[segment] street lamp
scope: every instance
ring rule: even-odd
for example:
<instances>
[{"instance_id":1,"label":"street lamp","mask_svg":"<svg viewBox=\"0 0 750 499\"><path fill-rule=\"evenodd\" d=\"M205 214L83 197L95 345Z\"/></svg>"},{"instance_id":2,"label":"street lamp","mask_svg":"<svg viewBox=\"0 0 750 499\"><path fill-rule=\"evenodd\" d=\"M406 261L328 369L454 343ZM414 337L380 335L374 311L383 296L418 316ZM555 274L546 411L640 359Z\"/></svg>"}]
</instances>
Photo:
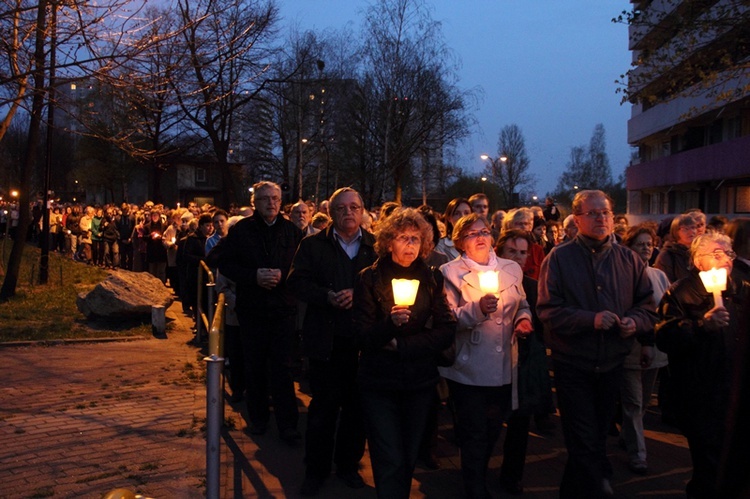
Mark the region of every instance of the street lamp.
<instances>
[{"instance_id":1,"label":"street lamp","mask_svg":"<svg viewBox=\"0 0 750 499\"><path fill-rule=\"evenodd\" d=\"M489 161L491 165L492 170L493 178L497 176L497 170L498 162L505 164L508 160L508 158L505 154L501 154L498 158L494 158L487 154L480 154L480 158L485 161Z\"/></svg>"}]
</instances>

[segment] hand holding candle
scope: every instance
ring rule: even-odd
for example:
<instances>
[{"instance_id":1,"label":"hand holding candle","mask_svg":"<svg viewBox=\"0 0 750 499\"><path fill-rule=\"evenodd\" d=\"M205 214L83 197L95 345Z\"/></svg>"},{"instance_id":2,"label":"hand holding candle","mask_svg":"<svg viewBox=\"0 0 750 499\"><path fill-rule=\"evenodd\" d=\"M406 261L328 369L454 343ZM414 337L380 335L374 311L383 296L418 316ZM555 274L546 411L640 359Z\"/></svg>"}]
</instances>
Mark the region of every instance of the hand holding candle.
<instances>
[{"instance_id":1,"label":"hand holding candle","mask_svg":"<svg viewBox=\"0 0 750 499\"><path fill-rule=\"evenodd\" d=\"M498 271L480 271L478 273L480 290L485 294L479 301L480 310L486 315L489 315L497 311L498 300L497 296L499 289Z\"/></svg>"},{"instance_id":2,"label":"hand holding candle","mask_svg":"<svg viewBox=\"0 0 750 499\"><path fill-rule=\"evenodd\" d=\"M724 307L721 292L726 290L727 282L727 270L724 268L713 268L708 271L701 271L699 275L707 292L712 293L714 297L715 307Z\"/></svg>"}]
</instances>

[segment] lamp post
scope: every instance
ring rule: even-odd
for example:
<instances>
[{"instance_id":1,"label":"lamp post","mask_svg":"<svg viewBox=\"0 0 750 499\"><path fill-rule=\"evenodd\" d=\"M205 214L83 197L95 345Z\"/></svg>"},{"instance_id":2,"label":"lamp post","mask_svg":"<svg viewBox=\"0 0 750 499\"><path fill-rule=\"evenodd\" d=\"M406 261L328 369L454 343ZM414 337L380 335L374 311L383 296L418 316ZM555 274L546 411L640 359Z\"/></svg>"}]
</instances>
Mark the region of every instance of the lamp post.
<instances>
[{"instance_id":1,"label":"lamp post","mask_svg":"<svg viewBox=\"0 0 750 499\"><path fill-rule=\"evenodd\" d=\"M501 193L503 190L503 185L497 181L497 176L498 164L502 164L505 165L508 160L508 158L505 154L501 154L498 158L494 158L487 154L481 154L480 157L482 160L490 162L492 172L493 180L500 187ZM507 198L506 203L510 201Z\"/></svg>"},{"instance_id":2,"label":"lamp post","mask_svg":"<svg viewBox=\"0 0 750 499\"><path fill-rule=\"evenodd\" d=\"M302 138L302 143L304 144L315 143L321 146L325 154L325 180L326 184L325 189L325 199L328 199L329 195L329 187L330 151L326 140ZM315 196L316 203L318 201L320 174L320 163L318 163L318 182L316 183Z\"/></svg>"},{"instance_id":3,"label":"lamp post","mask_svg":"<svg viewBox=\"0 0 750 499\"><path fill-rule=\"evenodd\" d=\"M489 161L491 166L493 178L497 177L497 170L498 162L504 164L508 161L508 157L504 154L501 154L498 158L494 158L487 154L480 154L480 158L485 161Z\"/></svg>"}]
</instances>

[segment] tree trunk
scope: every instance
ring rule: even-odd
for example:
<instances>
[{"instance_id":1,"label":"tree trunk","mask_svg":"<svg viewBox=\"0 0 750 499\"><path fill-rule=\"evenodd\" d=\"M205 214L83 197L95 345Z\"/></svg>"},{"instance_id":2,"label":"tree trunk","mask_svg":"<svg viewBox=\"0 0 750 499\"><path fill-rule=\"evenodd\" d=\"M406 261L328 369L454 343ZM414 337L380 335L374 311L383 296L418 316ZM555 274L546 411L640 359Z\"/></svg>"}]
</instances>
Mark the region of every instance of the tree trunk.
<instances>
[{"instance_id":1,"label":"tree trunk","mask_svg":"<svg viewBox=\"0 0 750 499\"><path fill-rule=\"evenodd\" d=\"M45 93L44 79L45 69L46 9L48 4L47 0L40 0L38 5L35 48L34 93L29 128L29 133L23 173L19 196L19 224L12 250L9 259L6 275L0 290L0 302L7 302L9 298L15 295L30 219L29 207L32 172L35 166L36 153L40 140L40 133Z\"/></svg>"}]
</instances>

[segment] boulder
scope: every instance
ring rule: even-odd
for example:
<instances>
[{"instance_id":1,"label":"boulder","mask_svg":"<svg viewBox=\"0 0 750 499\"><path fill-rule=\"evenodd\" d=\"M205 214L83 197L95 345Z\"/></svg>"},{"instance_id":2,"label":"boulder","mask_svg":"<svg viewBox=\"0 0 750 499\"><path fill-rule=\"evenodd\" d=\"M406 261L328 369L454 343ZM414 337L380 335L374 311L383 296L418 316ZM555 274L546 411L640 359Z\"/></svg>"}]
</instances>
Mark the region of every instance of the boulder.
<instances>
[{"instance_id":1,"label":"boulder","mask_svg":"<svg viewBox=\"0 0 750 499\"><path fill-rule=\"evenodd\" d=\"M88 293L80 293L77 298L77 308L89 319L139 319L150 320L152 306L159 305L169 308L174 299L170 289L165 286L159 279L146 272L132 272L124 270L115 271Z\"/></svg>"}]
</instances>

